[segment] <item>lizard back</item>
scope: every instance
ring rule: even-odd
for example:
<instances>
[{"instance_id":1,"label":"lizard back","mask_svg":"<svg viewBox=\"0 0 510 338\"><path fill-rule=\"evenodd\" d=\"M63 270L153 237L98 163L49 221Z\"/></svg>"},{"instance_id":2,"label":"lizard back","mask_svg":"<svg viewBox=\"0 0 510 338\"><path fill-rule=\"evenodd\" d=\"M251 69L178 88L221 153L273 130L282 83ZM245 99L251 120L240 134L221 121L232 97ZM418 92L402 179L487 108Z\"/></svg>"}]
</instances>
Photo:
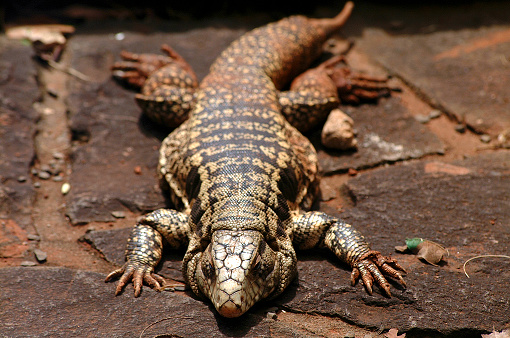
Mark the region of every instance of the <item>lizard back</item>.
<instances>
[{"instance_id":1,"label":"lizard back","mask_svg":"<svg viewBox=\"0 0 510 338\"><path fill-rule=\"evenodd\" d=\"M228 209L221 206L228 200L250 199L259 201L273 209L281 221L289 220L289 203L294 210L302 202L308 191L308 185L315 180L316 165L311 168L304 168L302 159L312 157L308 162L313 162L315 152L309 142L287 122L282 114L278 96L279 90L298 74L309 67L310 63L321 53L326 34L309 19L298 15L254 30L234 42L219 57L211 67L211 72L203 80L197 92L195 105L187 121L169 137L172 144L162 149L160 166L163 176L180 198L185 200L184 206L191 206L191 219L198 221L211 206L225 213ZM302 149L294 148L297 142L302 144ZM260 210L253 206L242 210ZM248 228L257 222L245 222ZM175 145L175 138L184 140Z\"/></svg>"}]
</instances>

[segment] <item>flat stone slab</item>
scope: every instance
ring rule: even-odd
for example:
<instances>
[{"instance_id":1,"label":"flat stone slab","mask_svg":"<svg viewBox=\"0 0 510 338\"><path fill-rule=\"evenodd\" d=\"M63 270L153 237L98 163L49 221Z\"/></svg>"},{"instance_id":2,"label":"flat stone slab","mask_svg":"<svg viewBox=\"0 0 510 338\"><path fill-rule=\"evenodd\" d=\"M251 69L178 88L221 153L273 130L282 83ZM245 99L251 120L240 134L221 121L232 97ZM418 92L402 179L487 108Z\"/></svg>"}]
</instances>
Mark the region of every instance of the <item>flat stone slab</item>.
<instances>
[{"instance_id":1,"label":"flat stone slab","mask_svg":"<svg viewBox=\"0 0 510 338\"><path fill-rule=\"evenodd\" d=\"M111 81L100 84L84 84L71 95L72 107L71 128L78 141L74 143L72 151L72 173L70 177L71 191L66 197L66 212L73 224L82 224L94 221L115 221L114 212L125 211L138 212L153 209L164 205L164 199L158 185L156 171L159 143L158 139L143 134L148 122L143 120L139 121L139 112L134 104L132 94L121 89ZM82 99L88 96L92 102ZM83 100L76 100L74 94Z\"/></svg>"},{"instance_id":2,"label":"flat stone slab","mask_svg":"<svg viewBox=\"0 0 510 338\"><path fill-rule=\"evenodd\" d=\"M369 296L360 285L353 287L349 284L350 269L338 263L331 253L298 253L298 279L278 298L261 306L277 305L290 311L313 313L342 318L358 326L370 328L397 328L402 332L429 331L444 334L464 334L473 336L510 327L509 302L507 286L510 281L510 261L502 259L487 258L473 261L467 265L468 279L462 269L462 263L471 257L487 254L508 254L510 247L510 234L505 220L510 219L510 203L507 196L510 189L510 151L483 155L455 163L427 162L396 166L367 173L350 180L347 185L355 205L340 216L362 231L373 247L385 254L393 253L395 245L403 245L405 238L420 237L435 241L447 248L450 254L445 263L437 266L422 263L414 255L392 254L409 271L405 278L409 288L405 290L394 284L393 298L384 298L376 288L373 296ZM123 263L123 249L130 229L89 232L89 241L111 261L119 265ZM175 279L180 265L179 255L175 255L159 269L161 274Z\"/></svg>"},{"instance_id":3,"label":"flat stone slab","mask_svg":"<svg viewBox=\"0 0 510 338\"><path fill-rule=\"evenodd\" d=\"M376 28L364 30L359 46L391 72L399 76L429 99L431 103L437 106L458 121L464 123L477 132L495 136L510 129L510 94L507 88L510 86L510 69L507 57L510 53L510 25L496 24L491 26L439 31L428 33L408 35L395 35Z\"/></svg>"},{"instance_id":4,"label":"flat stone slab","mask_svg":"<svg viewBox=\"0 0 510 338\"><path fill-rule=\"evenodd\" d=\"M145 330L144 337L197 337L206 335L212 337L240 336L251 337L270 336L273 327L283 335L285 331L272 324L274 320L265 319L262 314L250 314L243 318L243 322L230 320L217 316L205 303L182 294L166 292L159 293L148 289L137 299L129 291L115 297L112 289L113 285L102 282L105 276L92 272L62 268L5 268L0 270L1 291L0 298L1 307L0 312L0 332L7 337L77 337L81 336L98 337L138 337Z\"/></svg>"},{"instance_id":5,"label":"flat stone slab","mask_svg":"<svg viewBox=\"0 0 510 338\"><path fill-rule=\"evenodd\" d=\"M300 262L297 291L282 295L284 300L278 304L295 311L311 312L340 317L364 327L394 327L407 332L430 330L445 334L477 335L510 327L509 304L507 286L510 282L509 259L489 258L475 260L466 266L470 279L464 275L462 264L471 257L487 254L508 255L510 247L510 234L507 222L510 216L510 202L507 195L510 190L510 151L496 154L483 155L454 163L426 162L381 169L361 175L349 181L347 185L355 205L340 216L361 230L372 245L383 253L394 253L394 246L403 244L405 238L422 237L439 243L448 249L450 256L446 258L447 263L436 267L420 262L414 255L393 254L409 272L405 278L409 288L405 290L395 290L391 299L384 298L379 295L367 296L359 285L356 289L347 286L348 274L343 268L325 261Z\"/></svg>"},{"instance_id":6,"label":"flat stone slab","mask_svg":"<svg viewBox=\"0 0 510 338\"><path fill-rule=\"evenodd\" d=\"M23 257L28 249L27 240L27 234L34 234L31 217L32 207L35 194L30 168L35 155L33 138L36 131L36 122L39 115L31 105L38 99L38 87L36 81L36 71L31 57L32 49L16 41L9 40L4 37L0 37L0 53L1 57L0 66L0 257Z\"/></svg>"},{"instance_id":7,"label":"flat stone slab","mask_svg":"<svg viewBox=\"0 0 510 338\"><path fill-rule=\"evenodd\" d=\"M356 151L336 151L328 149L320 144L320 133L315 133L311 138L318 152L318 157L321 171L325 174L344 172L351 168L356 169L363 169L377 166L381 164L420 158L427 155L444 153L444 144L422 124L417 121L401 103L397 97L381 98L377 104L365 104L358 106L342 106L341 108L353 118L358 146Z\"/></svg>"}]
</instances>

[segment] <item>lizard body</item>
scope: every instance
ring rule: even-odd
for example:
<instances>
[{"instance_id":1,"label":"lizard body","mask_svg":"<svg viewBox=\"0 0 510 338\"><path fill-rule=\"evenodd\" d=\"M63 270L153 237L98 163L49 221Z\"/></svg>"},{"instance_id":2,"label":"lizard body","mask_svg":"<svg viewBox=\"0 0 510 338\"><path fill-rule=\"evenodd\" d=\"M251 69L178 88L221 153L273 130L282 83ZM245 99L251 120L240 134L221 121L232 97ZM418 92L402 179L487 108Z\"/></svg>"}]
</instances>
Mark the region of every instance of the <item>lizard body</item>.
<instances>
[{"instance_id":1,"label":"lizard body","mask_svg":"<svg viewBox=\"0 0 510 338\"><path fill-rule=\"evenodd\" d=\"M163 141L160 151L159 172L163 188L167 189L177 210L161 209L144 216L133 229L126 251L126 265L108 275L107 280L120 276L117 293L132 279L138 296L143 282L159 290L165 280L153 272L161 257L163 242L173 247L188 245L182 266L184 278L196 295L208 297L222 316L239 317L259 300L276 296L284 290L296 275L296 249L327 247L353 268L353 284L360 276L370 293L374 279L389 295L389 285L382 273L403 280L398 270L403 270L396 262L371 249L358 231L338 219L317 211L309 211L318 189L318 169L316 152L311 143L299 132L322 121L339 102L338 87L332 80L330 64L306 70L322 51L322 46L331 33L340 28L350 14L353 5L349 2L342 12L334 19L310 19L300 16L294 16L249 32L233 43L222 53L211 67L210 72L199 85L190 66L169 47L165 47L168 58L124 53L125 62L115 66L115 74L143 88L136 99L147 115L160 122L177 128ZM293 79L289 91L281 91Z\"/></svg>"}]
</instances>

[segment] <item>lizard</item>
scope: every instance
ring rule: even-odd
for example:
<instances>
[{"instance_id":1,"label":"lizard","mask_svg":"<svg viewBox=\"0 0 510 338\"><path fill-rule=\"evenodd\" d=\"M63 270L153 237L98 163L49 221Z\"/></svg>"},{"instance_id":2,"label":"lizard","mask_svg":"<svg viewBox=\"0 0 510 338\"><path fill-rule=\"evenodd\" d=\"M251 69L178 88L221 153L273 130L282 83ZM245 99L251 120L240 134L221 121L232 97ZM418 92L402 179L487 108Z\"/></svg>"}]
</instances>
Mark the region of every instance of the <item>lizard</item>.
<instances>
[{"instance_id":1,"label":"lizard","mask_svg":"<svg viewBox=\"0 0 510 338\"><path fill-rule=\"evenodd\" d=\"M158 209L141 217L131 231L126 250L126 263L105 277L107 282L119 278L115 293L120 294L129 282L133 281L135 297L139 297L144 283L160 291L167 281L153 271L161 259L163 246L171 248L187 247L181 267L185 281L196 295L210 300L220 315L227 317L239 317L260 300L274 298L283 292L297 274L296 249L330 248L341 261L352 267L351 280L353 286L360 278L368 293L372 294L374 282L391 298L388 276L406 286L402 275L406 271L397 261L372 249L359 231L339 218L311 209L319 189L319 173L316 149L302 133L321 122L342 98L373 98L382 87L367 77L357 76L335 66L339 59L332 58L314 68L309 68L322 52L325 41L343 26L352 11L353 3L349 1L335 18L314 19L296 15L248 32L230 45L214 62L208 75L199 83L190 65L169 46L162 46L167 56L121 52L122 60L112 67L114 76L142 90L135 98L145 114L157 122L175 129L162 141L158 167L161 186L168 193L175 208Z\"/></svg>"}]
</instances>

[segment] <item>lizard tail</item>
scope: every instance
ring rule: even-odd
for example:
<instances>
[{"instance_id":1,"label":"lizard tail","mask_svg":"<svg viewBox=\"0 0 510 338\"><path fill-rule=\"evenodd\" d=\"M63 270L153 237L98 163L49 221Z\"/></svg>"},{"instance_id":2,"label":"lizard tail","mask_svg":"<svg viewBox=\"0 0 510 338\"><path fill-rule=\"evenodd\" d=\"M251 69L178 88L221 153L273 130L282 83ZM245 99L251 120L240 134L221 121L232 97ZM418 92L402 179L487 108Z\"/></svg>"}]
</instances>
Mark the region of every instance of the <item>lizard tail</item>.
<instances>
[{"instance_id":1,"label":"lizard tail","mask_svg":"<svg viewBox=\"0 0 510 338\"><path fill-rule=\"evenodd\" d=\"M340 29L345 23L350 16L354 6L354 4L352 1L348 1L342 10L338 15L333 18L317 19L311 19L313 24L322 30L323 30L327 37Z\"/></svg>"}]
</instances>

